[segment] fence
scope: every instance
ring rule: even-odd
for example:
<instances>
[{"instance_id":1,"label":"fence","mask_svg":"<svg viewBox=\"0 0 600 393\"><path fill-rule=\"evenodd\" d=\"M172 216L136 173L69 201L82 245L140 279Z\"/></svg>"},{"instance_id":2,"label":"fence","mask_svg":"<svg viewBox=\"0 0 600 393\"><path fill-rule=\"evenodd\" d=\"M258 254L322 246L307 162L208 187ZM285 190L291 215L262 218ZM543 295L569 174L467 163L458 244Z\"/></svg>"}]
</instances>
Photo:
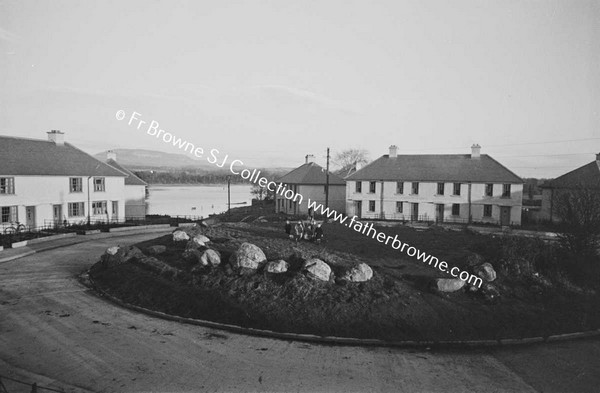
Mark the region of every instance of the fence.
<instances>
[{"instance_id":1,"label":"fence","mask_svg":"<svg viewBox=\"0 0 600 393\"><path fill-rule=\"evenodd\" d=\"M38 386L37 383L30 383L2 375L0 375L0 393L10 393L5 384L3 383L9 381L15 384L20 385L24 385L31 388L30 393L37 393L43 391L47 391L61 393L65 393L65 390L58 390L50 387ZM22 392L24 390L20 389L18 391ZM18 390L14 390L15 392Z\"/></svg>"}]
</instances>

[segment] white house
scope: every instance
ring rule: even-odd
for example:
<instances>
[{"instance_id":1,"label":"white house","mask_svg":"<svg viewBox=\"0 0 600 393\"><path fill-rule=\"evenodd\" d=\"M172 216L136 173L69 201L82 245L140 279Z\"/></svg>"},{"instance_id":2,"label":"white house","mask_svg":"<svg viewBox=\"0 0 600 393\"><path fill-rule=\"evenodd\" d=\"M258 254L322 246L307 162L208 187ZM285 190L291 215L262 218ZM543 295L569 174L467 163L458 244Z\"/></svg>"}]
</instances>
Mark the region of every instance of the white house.
<instances>
[{"instance_id":1,"label":"white house","mask_svg":"<svg viewBox=\"0 0 600 393\"><path fill-rule=\"evenodd\" d=\"M388 155L384 155L346 178L347 184L346 190L347 214L370 219L451 222L469 223L477 222L507 225L520 225L521 219L523 184L522 179L488 155L480 155L480 145L473 145L471 155L452 154L448 155L397 155L397 146L391 146Z\"/></svg>"},{"instance_id":2,"label":"white house","mask_svg":"<svg viewBox=\"0 0 600 393\"><path fill-rule=\"evenodd\" d=\"M314 155L306 155L304 164L288 173L277 180L295 193L302 195L302 202L298 199L294 200L287 199L275 193L275 206L276 212L297 215L312 215L314 212L309 212L308 203L309 199L325 206L326 198L327 173L325 169L314 162ZM338 212L343 213L345 210L346 182L334 173L329 173L329 185L328 206Z\"/></svg>"},{"instance_id":3,"label":"white house","mask_svg":"<svg viewBox=\"0 0 600 393\"><path fill-rule=\"evenodd\" d=\"M95 158L64 141L64 133L54 130L48 133L48 141L5 136L0 136L0 231L7 227L22 224L30 228L68 223L82 223L88 221L124 220L125 216L125 181L127 174Z\"/></svg>"},{"instance_id":4,"label":"white house","mask_svg":"<svg viewBox=\"0 0 600 393\"><path fill-rule=\"evenodd\" d=\"M125 219L145 219L147 208L146 199L147 183L142 180L129 170L117 163L117 156L115 152L110 149L107 153L107 159L106 163L127 175L125 179Z\"/></svg>"}]
</instances>

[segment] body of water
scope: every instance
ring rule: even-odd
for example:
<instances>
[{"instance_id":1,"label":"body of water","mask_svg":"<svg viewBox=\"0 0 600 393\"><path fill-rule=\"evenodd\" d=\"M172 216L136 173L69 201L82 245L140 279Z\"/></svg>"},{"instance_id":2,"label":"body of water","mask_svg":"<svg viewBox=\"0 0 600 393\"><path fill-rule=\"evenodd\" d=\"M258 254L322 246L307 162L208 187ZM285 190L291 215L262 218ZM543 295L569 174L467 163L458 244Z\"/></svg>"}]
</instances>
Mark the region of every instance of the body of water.
<instances>
[{"instance_id":1,"label":"body of water","mask_svg":"<svg viewBox=\"0 0 600 393\"><path fill-rule=\"evenodd\" d=\"M211 214L217 214L227 211L227 184L220 184L216 185L149 185L148 214L187 215L208 217ZM252 198L250 192L252 187L249 185L231 185L231 207L250 206Z\"/></svg>"}]
</instances>

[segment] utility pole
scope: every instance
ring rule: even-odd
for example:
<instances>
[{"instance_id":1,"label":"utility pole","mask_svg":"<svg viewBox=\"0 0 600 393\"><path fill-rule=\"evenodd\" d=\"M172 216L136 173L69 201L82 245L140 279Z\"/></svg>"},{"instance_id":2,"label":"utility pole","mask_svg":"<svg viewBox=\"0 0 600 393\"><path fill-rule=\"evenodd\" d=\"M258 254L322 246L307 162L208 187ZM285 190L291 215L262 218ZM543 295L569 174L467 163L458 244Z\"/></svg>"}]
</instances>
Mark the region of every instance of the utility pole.
<instances>
[{"instance_id":1,"label":"utility pole","mask_svg":"<svg viewBox=\"0 0 600 393\"><path fill-rule=\"evenodd\" d=\"M326 177L325 196L325 208L328 208L329 196L329 170L330 152L330 148L327 148L327 156L326 173Z\"/></svg>"},{"instance_id":2,"label":"utility pole","mask_svg":"<svg viewBox=\"0 0 600 393\"><path fill-rule=\"evenodd\" d=\"M230 189L230 184L231 176L228 175L227 177L228 191L228 216L230 213L231 206Z\"/></svg>"}]
</instances>

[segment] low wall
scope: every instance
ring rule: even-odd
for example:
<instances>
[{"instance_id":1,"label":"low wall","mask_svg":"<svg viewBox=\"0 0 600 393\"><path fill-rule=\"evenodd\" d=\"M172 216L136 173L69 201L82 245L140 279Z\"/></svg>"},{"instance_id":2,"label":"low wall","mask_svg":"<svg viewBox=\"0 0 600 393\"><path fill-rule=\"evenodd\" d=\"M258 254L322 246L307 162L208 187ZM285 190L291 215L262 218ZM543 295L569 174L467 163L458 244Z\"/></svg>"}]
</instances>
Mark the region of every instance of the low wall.
<instances>
[{"instance_id":1,"label":"low wall","mask_svg":"<svg viewBox=\"0 0 600 393\"><path fill-rule=\"evenodd\" d=\"M12 248L17 248L39 243L65 238L73 237L77 235L77 234L73 232L74 233L69 233L53 235L45 237L37 238L23 241L14 243L12 243Z\"/></svg>"},{"instance_id":2,"label":"low wall","mask_svg":"<svg viewBox=\"0 0 600 393\"><path fill-rule=\"evenodd\" d=\"M116 232L139 231L140 231L163 230L169 228L170 228L170 224L158 224L154 225L137 226L123 227L111 228L110 227L109 232L113 233Z\"/></svg>"}]
</instances>

